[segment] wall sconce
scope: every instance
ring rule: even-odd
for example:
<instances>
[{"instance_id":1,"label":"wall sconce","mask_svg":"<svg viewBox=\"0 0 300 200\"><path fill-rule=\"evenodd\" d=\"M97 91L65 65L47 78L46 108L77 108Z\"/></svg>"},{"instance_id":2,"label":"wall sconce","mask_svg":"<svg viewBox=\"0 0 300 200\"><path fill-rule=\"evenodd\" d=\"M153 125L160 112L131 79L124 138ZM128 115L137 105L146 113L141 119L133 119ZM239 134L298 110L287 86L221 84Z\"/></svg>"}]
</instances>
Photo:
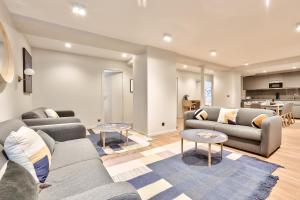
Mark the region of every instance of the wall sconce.
<instances>
[{"instance_id":1,"label":"wall sconce","mask_svg":"<svg viewBox=\"0 0 300 200\"><path fill-rule=\"evenodd\" d=\"M26 68L24 71L24 75L28 76L32 76L35 75L35 71L31 68ZM18 82L22 82L21 81L25 79L20 76L18 76ZM26 80L26 77L25 78Z\"/></svg>"}]
</instances>

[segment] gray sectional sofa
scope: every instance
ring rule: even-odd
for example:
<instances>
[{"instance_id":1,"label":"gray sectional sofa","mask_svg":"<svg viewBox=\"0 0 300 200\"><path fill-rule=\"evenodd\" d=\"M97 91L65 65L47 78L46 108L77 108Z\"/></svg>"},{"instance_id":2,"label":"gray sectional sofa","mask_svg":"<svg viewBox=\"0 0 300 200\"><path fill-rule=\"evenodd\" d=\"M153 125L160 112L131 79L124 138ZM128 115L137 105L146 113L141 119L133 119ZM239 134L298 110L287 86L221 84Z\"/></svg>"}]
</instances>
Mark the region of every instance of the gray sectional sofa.
<instances>
[{"instance_id":1,"label":"gray sectional sofa","mask_svg":"<svg viewBox=\"0 0 300 200\"><path fill-rule=\"evenodd\" d=\"M79 123L81 122L80 119L76 118L75 115L74 111L68 110L60 111L56 111L60 118L48 118L45 112L45 110L48 108L44 107L40 107L38 108L37 108L22 114L21 117L24 123L29 126L36 126L53 124L57 124L74 123Z\"/></svg>"},{"instance_id":2,"label":"gray sectional sofa","mask_svg":"<svg viewBox=\"0 0 300 200\"><path fill-rule=\"evenodd\" d=\"M243 108L239 109L236 120L237 125L222 124L217 122L220 110L220 107L206 107L202 108L208 113L208 120L201 121L193 118L194 111L185 112L184 117L184 129L206 129L219 131L224 133L228 136L228 140L225 145L239 149L251 152L262 155L268 157L276 150L280 147L281 143L282 131L282 122L280 116L275 116L274 112L269 110L259 109ZM260 114L266 114L270 117L263 121L262 128L260 129L252 127L251 123L254 118Z\"/></svg>"},{"instance_id":3,"label":"gray sectional sofa","mask_svg":"<svg viewBox=\"0 0 300 200\"><path fill-rule=\"evenodd\" d=\"M114 183L101 161L98 154L90 140L84 137L83 135L81 139L71 140L67 140L69 136L68 136L61 140L65 142L56 142L52 156L52 162L49 175L46 180L46 182L52 185L39 193L39 199L46 200L66 199L71 200L83 199L94 200L103 200L107 199L116 200L139 200L140 197L135 189L127 182ZM22 126L26 126L22 121L14 119L3 122L0 123L0 169L6 161L6 157L3 151L3 145L6 138L10 133L12 131L16 131ZM63 134L71 135L73 132L65 133ZM48 125L50 127L57 126L61 125ZM60 129L59 126L56 130Z\"/></svg>"}]
</instances>

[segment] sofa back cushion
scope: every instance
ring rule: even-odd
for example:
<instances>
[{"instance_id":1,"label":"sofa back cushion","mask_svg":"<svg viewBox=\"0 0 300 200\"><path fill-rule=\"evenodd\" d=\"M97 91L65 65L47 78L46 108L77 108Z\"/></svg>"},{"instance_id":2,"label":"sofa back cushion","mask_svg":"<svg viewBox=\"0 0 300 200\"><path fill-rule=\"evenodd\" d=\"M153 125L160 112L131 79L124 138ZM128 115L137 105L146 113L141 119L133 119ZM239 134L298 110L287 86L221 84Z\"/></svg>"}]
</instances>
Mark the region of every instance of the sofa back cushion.
<instances>
[{"instance_id":1,"label":"sofa back cushion","mask_svg":"<svg viewBox=\"0 0 300 200\"><path fill-rule=\"evenodd\" d=\"M45 112L45 110L48 108L42 107L38 108L37 108L28 112L22 114L22 119L27 119L42 118L47 118L47 116Z\"/></svg>"},{"instance_id":2,"label":"sofa back cushion","mask_svg":"<svg viewBox=\"0 0 300 200\"><path fill-rule=\"evenodd\" d=\"M3 147L4 143L4 142L9 134L13 131L17 131L20 127L25 126L26 126L21 120L15 119L11 119L13 120L9 120L2 122L0 122L0 143Z\"/></svg>"},{"instance_id":3,"label":"sofa back cushion","mask_svg":"<svg viewBox=\"0 0 300 200\"><path fill-rule=\"evenodd\" d=\"M0 143L0 169L1 169L3 165L7 162L7 159L5 155L4 148Z\"/></svg>"},{"instance_id":4,"label":"sofa back cushion","mask_svg":"<svg viewBox=\"0 0 300 200\"><path fill-rule=\"evenodd\" d=\"M218 107L203 107L203 111L204 110L207 112L208 116L207 120L212 121L217 121L219 116L220 110L220 108Z\"/></svg>"},{"instance_id":5,"label":"sofa back cushion","mask_svg":"<svg viewBox=\"0 0 300 200\"><path fill-rule=\"evenodd\" d=\"M246 108L241 108L238 112L237 116L237 120L236 121L238 125L251 126L252 120L256 117L261 114L265 114L269 116L274 116L275 114L275 112L271 110L260 109Z\"/></svg>"}]
</instances>

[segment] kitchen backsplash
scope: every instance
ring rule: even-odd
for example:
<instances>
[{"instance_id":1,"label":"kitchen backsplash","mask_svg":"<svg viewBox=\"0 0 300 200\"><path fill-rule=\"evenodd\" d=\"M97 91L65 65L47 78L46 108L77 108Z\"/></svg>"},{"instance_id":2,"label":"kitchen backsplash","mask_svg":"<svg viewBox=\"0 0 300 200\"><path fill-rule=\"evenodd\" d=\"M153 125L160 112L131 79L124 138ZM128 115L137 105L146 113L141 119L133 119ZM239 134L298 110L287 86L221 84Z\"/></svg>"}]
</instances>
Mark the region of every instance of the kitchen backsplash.
<instances>
[{"instance_id":1,"label":"kitchen backsplash","mask_svg":"<svg viewBox=\"0 0 300 200\"><path fill-rule=\"evenodd\" d=\"M253 99L276 99L276 93L279 93L279 99L282 100L300 100L300 88L296 88L298 89L279 89L267 90L269 89L263 90L250 90L246 91L246 95L247 97L249 96Z\"/></svg>"}]
</instances>

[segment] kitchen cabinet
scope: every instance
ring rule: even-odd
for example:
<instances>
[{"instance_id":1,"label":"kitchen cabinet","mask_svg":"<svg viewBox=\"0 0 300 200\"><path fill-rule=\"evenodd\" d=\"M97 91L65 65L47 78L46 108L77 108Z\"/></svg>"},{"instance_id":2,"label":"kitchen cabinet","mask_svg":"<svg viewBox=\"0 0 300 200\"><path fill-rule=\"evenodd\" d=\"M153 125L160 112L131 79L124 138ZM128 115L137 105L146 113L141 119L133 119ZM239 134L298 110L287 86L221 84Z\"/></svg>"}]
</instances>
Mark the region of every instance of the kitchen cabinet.
<instances>
[{"instance_id":1,"label":"kitchen cabinet","mask_svg":"<svg viewBox=\"0 0 300 200\"><path fill-rule=\"evenodd\" d=\"M243 82L244 90L251 90L268 89L269 87L269 79L265 76L250 76L248 77L244 77Z\"/></svg>"},{"instance_id":2,"label":"kitchen cabinet","mask_svg":"<svg viewBox=\"0 0 300 200\"><path fill-rule=\"evenodd\" d=\"M283 79L283 87L286 88L300 88L300 72L296 72L292 73L288 73L284 74Z\"/></svg>"},{"instance_id":3,"label":"kitchen cabinet","mask_svg":"<svg viewBox=\"0 0 300 200\"><path fill-rule=\"evenodd\" d=\"M283 89L288 88L300 88L300 71L296 71L294 72L283 73L277 74L264 75L256 76L252 76L244 77L243 80L243 89L246 90L256 90L269 89L269 83L272 82L283 82Z\"/></svg>"}]
</instances>

